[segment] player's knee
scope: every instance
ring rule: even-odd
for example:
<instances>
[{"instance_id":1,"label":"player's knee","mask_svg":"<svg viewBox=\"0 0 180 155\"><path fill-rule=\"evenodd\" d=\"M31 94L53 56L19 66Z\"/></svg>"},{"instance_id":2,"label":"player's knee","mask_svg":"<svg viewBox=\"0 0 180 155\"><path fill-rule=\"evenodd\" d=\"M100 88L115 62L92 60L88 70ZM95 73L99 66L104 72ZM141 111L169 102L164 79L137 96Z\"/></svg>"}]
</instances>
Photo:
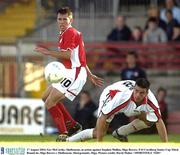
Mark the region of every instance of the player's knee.
<instances>
[{"instance_id":1,"label":"player's knee","mask_svg":"<svg viewBox=\"0 0 180 155\"><path fill-rule=\"evenodd\" d=\"M142 114L138 116L138 119L144 122L147 126L147 128L152 126L154 123L147 120L146 118L146 114L144 113L140 113Z\"/></svg>"},{"instance_id":2,"label":"player's knee","mask_svg":"<svg viewBox=\"0 0 180 155\"><path fill-rule=\"evenodd\" d=\"M154 124L154 122L150 122L146 120L146 121L143 122L149 127L153 126Z\"/></svg>"},{"instance_id":3,"label":"player's knee","mask_svg":"<svg viewBox=\"0 0 180 155\"><path fill-rule=\"evenodd\" d=\"M146 121L146 113L145 112L141 112L141 114L137 116L137 118L143 121Z\"/></svg>"},{"instance_id":4,"label":"player's knee","mask_svg":"<svg viewBox=\"0 0 180 155\"><path fill-rule=\"evenodd\" d=\"M47 98L47 97L42 95L42 101L45 102Z\"/></svg>"},{"instance_id":5,"label":"player's knee","mask_svg":"<svg viewBox=\"0 0 180 155\"><path fill-rule=\"evenodd\" d=\"M45 106L48 110L50 108L50 104L49 104L48 100L44 100L46 101L44 102L45 104Z\"/></svg>"},{"instance_id":6,"label":"player's knee","mask_svg":"<svg viewBox=\"0 0 180 155\"><path fill-rule=\"evenodd\" d=\"M50 97L48 97L45 102L45 107L48 109L56 105L56 103L52 101L54 100Z\"/></svg>"},{"instance_id":7,"label":"player's knee","mask_svg":"<svg viewBox=\"0 0 180 155\"><path fill-rule=\"evenodd\" d=\"M42 97L41 97L44 102L45 102L49 95L52 89L51 85L47 90L46 88L46 90L42 95Z\"/></svg>"},{"instance_id":8,"label":"player's knee","mask_svg":"<svg viewBox=\"0 0 180 155\"><path fill-rule=\"evenodd\" d=\"M43 98L41 99L45 102L49 94L48 94L45 92L44 92L41 98Z\"/></svg>"}]
</instances>

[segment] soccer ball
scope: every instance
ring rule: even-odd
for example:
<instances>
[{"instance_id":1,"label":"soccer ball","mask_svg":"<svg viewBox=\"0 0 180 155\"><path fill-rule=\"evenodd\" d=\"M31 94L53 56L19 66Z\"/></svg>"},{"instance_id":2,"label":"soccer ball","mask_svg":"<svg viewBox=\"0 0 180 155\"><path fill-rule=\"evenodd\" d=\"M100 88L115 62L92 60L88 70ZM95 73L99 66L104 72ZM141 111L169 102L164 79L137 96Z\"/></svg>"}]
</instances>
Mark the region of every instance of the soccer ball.
<instances>
[{"instance_id":1,"label":"soccer ball","mask_svg":"<svg viewBox=\"0 0 180 155\"><path fill-rule=\"evenodd\" d=\"M61 81L64 77L65 72L65 68L63 64L59 62L55 61L54 62L50 62L49 65L48 63L44 70L45 79L50 83L57 83Z\"/></svg>"}]
</instances>

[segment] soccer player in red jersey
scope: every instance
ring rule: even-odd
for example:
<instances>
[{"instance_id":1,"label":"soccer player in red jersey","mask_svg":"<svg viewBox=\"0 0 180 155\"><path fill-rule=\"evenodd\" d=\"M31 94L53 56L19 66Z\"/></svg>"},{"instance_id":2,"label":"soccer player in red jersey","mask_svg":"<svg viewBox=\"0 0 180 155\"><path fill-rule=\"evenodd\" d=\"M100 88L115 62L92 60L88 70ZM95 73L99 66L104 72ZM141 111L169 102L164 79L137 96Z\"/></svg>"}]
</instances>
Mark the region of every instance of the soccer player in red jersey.
<instances>
[{"instance_id":1,"label":"soccer player in red jersey","mask_svg":"<svg viewBox=\"0 0 180 155\"><path fill-rule=\"evenodd\" d=\"M65 108L62 102L63 98L67 98L72 101L73 101L75 97L79 94L83 87L86 82L87 76L93 84L97 86L101 86L103 84L103 80L91 73L86 63L86 57L82 35L81 33L71 26L73 20L73 16L71 10L67 7L63 7L58 10L57 15L57 21L60 32L58 47L59 51L52 51L43 47L37 46L34 50L42 54L60 59L66 68L71 70L73 79L66 78L62 81L58 83L54 83L49 87L47 89L44 93L42 98L45 103L46 108L47 108L51 115L60 133L61 133L57 139L67 138L68 134L68 131L66 126L66 122L69 122L68 126L70 129L74 128L78 128L79 125L75 122L71 116Z\"/></svg>"}]
</instances>

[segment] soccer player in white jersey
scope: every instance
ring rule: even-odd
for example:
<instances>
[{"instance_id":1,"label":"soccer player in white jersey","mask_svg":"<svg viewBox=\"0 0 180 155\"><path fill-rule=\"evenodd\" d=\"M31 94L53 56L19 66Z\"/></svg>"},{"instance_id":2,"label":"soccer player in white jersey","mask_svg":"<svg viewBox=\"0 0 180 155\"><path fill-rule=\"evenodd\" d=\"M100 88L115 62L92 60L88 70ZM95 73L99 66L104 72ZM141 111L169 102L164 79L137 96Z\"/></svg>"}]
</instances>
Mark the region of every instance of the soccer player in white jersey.
<instances>
[{"instance_id":1,"label":"soccer player in white jersey","mask_svg":"<svg viewBox=\"0 0 180 155\"><path fill-rule=\"evenodd\" d=\"M121 141L127 141L127 135L143 129L151 127L155 123L160 137L162 142L167 142L168 140L167 132L163 121L161 118L161 116L157 100L153 94L149 89L150 85L149 81L143 78L140 78L135 81L127 80L117 82L105 88L100 97L99 103L98 116L96 127L92 129L87 129L80 132L66 139L66 140L71 142L76 141L82 141L93 138L97 138L97 141L102 141L110 123L116 114L123 113L128 116L136 116L136 119L131 122L130 123L119 128L113 132L113 136Z\"/></svg>"}]
</instances>

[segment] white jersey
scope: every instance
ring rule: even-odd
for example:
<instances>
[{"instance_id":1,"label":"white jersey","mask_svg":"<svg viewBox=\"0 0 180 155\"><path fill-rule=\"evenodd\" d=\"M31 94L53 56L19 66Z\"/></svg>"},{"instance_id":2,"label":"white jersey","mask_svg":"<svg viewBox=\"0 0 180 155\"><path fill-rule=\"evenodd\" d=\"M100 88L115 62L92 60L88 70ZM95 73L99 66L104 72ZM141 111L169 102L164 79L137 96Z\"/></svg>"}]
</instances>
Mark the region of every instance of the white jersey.
<instances>
[{"instance_id":1,"label":"white jersey","mask_svg":"<svg viewBox=\"0 0 180 155\"><path fill-rule=\"evenodd\" d=\"M159 108L158 103L155 97L151 91L149 90L147 97L144 98L140 106L137 106L133 99L133 89L135 85L135 81L129 80L123 80L125 81L120 81L113 84L105 88L100 97L99 104L98 115L99 117L102 113L108 115L108 120L106 121L110 122L113 119L114 115L121 112L125 114L127 116L134 116L139 115L142 111L146 112L146 118L148 121L155 122L161 117Z\"/></svg>"}]
</instances>

